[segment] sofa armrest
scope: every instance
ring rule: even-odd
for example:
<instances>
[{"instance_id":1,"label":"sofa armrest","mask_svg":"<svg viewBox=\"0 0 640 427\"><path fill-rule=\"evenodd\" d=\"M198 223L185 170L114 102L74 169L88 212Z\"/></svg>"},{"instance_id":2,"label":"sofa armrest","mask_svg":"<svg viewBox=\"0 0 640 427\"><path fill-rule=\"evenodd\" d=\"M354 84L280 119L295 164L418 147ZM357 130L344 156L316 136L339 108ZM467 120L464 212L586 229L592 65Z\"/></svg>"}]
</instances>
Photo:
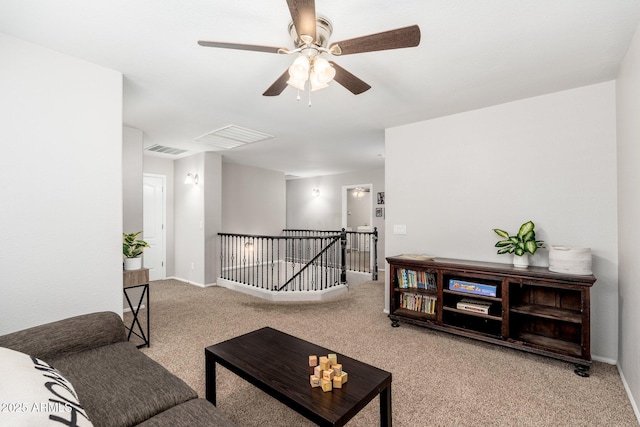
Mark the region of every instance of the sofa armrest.
<instances>
[{"instance_id":1,"label":"sofa armrest","mask_svg":"<svg viewBox=\"0 0 640 427\"><path fill-rule=\"evenodd\" d=\"M89 349L127 340L125 327L121 319L115 312L97 312L69 318L0 336L0 347L7 347L36 357L46 361L52 360L68 354L78 353Z\"/></svg>"}]
</instances>

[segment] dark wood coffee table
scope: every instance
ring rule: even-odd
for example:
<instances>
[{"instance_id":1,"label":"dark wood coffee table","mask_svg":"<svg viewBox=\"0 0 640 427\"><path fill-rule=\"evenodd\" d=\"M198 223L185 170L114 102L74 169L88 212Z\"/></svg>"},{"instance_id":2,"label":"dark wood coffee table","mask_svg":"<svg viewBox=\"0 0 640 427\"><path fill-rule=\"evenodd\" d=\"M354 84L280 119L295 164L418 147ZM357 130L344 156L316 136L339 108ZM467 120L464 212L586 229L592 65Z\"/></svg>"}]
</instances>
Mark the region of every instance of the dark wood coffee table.
<instances>
[{"instance_id":1,"label":"dark wood coffee table","mask_svg":"<svg viewBox=\"0 0 640 427\"><path fill-rule=\"evenodd\" d=\"M391 385L392 377L390 373L309 342L271 328L266 327L205 348L206 364L206 399L216 405L216 363L223 366L319 425L326 426L342 426L379 394L380 398L380 426L392 426L391 393ZM309 380L308 355L324 356L331 353L337 354L339 363L343 364L343 370L348 373L348 382L340 389L334 389L330 392L323 392L321 388L311 388Z\"/></svg>"}]
</instances>

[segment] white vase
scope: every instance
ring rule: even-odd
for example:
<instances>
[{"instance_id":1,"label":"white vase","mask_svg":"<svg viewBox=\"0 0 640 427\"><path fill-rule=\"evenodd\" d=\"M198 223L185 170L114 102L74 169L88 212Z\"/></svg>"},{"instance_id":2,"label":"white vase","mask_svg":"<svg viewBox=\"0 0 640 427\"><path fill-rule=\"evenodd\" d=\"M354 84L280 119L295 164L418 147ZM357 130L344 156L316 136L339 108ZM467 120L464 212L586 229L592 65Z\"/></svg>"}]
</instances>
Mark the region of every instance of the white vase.
<instances>
[{"instance_id":1,"label":"white vase","mask_svg":"<svg viewBox=\"0 0 640 427\"><path fill-rule=\"evenodd\" d=\"M513 256L513 266L517 268L528 268L529 264L529 260L528 253L524 253L521 257L515 254Z\"/></svg>"},{"instance_id":2,"label":"white vase","mask_svg":"<svg viewBox=\"0 0 640 427\"><path fill-rule=\"evenodd\" d=\"M549 270L553 272L581 275L588 275L592 274L592 256L590 248L578 248L553 245L549 247Z\"/></svg>"},{"instance_id":3,"label":"white vase","mask_svg":"<svg viewBox=\"0 0 640 427\"><path fill-rule=\"evenodd\" d=\"M137 270L142 268L142 259L141 257L137 257L135 258L124 258L124 270Z\"/></svg>"}]
</instances>

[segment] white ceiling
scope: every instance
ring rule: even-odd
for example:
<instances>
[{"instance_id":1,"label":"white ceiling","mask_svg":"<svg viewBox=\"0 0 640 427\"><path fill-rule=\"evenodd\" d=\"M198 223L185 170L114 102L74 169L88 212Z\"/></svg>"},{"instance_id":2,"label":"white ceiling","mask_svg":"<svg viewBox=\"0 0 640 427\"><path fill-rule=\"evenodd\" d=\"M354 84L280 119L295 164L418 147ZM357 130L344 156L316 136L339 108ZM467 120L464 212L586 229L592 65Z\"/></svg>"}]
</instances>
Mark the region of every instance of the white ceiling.
<instances>
[{"instance_id":1,"label":"white ceiling","mask_svg":"<svg viewBox=\"0 0 640 427\"><path fill-rule=\"evenodd\" d=\"M423 39L418 47L345 56L332 59L373 87L357 97L335 82L327 89L312 93L312 108L308 107L305 93L297 103L295 89L287 88L279 97L265 97L261 95L283 72L294 59L288 55L199 47L197 40L206 40L293 47L286 28L291 20L285 0L89 0L1 0L0 5L0 31L5 33L124 73L124 124L145 131L145 147L155 144L188 149L187 155L212 148L192 140L213 130L232 124L271 134L276 138L221 152L225 160L275 170L296 176L314 176L383 166L385 128L614 79L640 17L640 0L316 0L316 12L331 19L334 29L331 42L416 24L420 26Z\"/></svg>"}]
</instances>

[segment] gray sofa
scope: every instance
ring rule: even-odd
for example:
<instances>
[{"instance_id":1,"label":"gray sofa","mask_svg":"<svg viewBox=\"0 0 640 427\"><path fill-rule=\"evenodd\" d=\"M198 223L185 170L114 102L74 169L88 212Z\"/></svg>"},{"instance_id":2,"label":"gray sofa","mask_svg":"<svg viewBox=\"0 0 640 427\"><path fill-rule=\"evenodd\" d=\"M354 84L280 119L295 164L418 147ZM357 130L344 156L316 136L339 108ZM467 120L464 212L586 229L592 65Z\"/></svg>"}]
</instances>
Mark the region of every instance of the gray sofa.
<instances>
[{"instance_id":1,"label":"gray sofa","mask_svg":"<svg viewBox=\"0 0 640 427\"><path fill-rule=\"evenodd\" d=\"M135 345L127 341L125 326L117 314L109 312L100 312L75 317L0 336L0 346L21 352L39 358L58 370L74 387L80 402L94 426L175 426L233 426L231 422L211 403L198 397L196 392L180 379L137 349Z\"/></svg>"}]
</instances>

